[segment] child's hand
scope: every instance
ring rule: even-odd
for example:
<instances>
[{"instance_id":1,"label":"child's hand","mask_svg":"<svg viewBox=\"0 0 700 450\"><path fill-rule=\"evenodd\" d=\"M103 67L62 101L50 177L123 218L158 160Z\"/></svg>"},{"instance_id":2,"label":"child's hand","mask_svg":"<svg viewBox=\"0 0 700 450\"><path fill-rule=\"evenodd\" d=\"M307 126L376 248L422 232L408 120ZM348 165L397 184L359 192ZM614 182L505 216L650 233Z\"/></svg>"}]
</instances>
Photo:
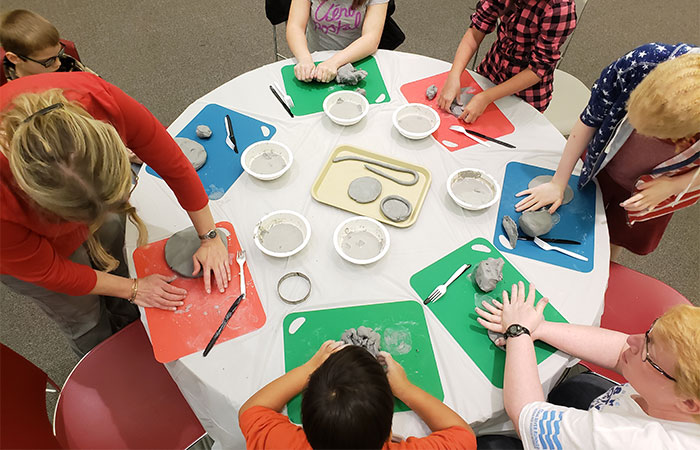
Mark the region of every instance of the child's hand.
<instances>
[{"instance_id":1,"label":"child's hand","mask_svg":"<svg viewBox=\"0 0 700 450\"><path fill-rule=\"evenodd\" d=\"M638 186L639 192L620 204L626 211L651 211L661 202L674 195L680 193L672 177L662 176L647 182L643 183Z\"/></svg>"},{"instance_id":2,"label":"child's hand","mask_svg":"<svg viewBox=\"0 0 700 450\"><path fill-rule=\"evenodd\" d=\"M327 340L329 341L324 342L316 353L306 364L312 372L322 365L330 355L338 351L348 345L340 341Z\"/></svg>"},{"instance_id":3,"label":"child's hand","mask_svg":"<svg viewBox=\"0 0 700 450\"><path fill-rule=\"evenodd\" d=\"M451 105L454 100L460 92L460 84L459 79L454 80L448 76L448 77L438 95L438 106L445 111L449 111Z\"/></svg>"},{"instance_id":4,"label":"child's hand","mask_svg":"<svg viewBox=\"0 0 700 450\"><path fill-rule=\"evenodd\" d=\"M472 123L476 121L483 113L486 108L491 102L486 93L485 92L481 92L473 96L467 105L463 108L463 112L459 118L463 120L467 123Z\"/></svg>"},{"instance_id":5,"label":"child's hand","mask_svg":"<svg viewBox=\"0 0 700 450\"><path fill-rule=\"evenodd\" d=\"M296 78L301 81L308 82L313 81L314 77L314 72L316 67L313 61L306 62L301 62L294 66L294 73Z\"/></svg>"},{"instance_id":6,"label":"child's hand","mask_svg":"<svg viewBox=\"0 0 700 450\"><path fill-rule=\"evenodd\" d=\"M396 397L400 398L401 393L405 391L405 389L411 385L402 366L394 360L390 353L384 351L380 351L377 358L379 362L386 366L387 373L386 373L392 392Z\"/></svg>"},{"instance_id":7,"label":"child's hand","mask_svg":"<svg viewBox=\"0 0 700 450\"><path fill-rule=\"evenodd\" d=\"M331 81L336 78L337 72L337 67L328 61L324 61L317 66L314 75L314 79L320 82L327 83Z\"/></svg>"},{"instance_id":8,"label":"child's hand","mask_svg":"<svg viewBox=\"0 0 700 450\"><path fill-rule=\"evenodd\" d=\"M515 205L516 212L520 212L524 210L531 211L535 211L543 207L552 204L548 211L552 215L562 203L566 186L561 186L551 181L529 189L517 193L515 197L527 196Z\"/></svg>"}]
</instances>

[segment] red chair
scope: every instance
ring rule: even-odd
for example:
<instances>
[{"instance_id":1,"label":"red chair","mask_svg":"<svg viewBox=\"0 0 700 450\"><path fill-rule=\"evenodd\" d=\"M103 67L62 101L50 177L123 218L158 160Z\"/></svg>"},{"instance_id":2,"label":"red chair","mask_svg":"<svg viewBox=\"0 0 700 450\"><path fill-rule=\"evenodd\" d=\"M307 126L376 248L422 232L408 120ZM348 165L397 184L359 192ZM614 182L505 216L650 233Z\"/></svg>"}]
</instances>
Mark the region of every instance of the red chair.
<instances>
[{"instance_id":1,"label":"red chair","mask_svg":"<svg viewBox=\"0 0 700 450\"><path fill-rule=\"evenodd\" d=\"M605 303L604 312L601 318L601 327L622 332L628 334L638 334L646 332L653 320L659 317L672 307L681 304L692 304L687 299L674 289L660 281L613 262L611 266L607 290L605 296ZM619 383L626 383L625 378L613 371L583 361L580 363L590 370Z\"/></svg>"},{"instance_id":2,"label":"red chair","mask_svg":"<svg viewBox=\"0 0 700 450\"><path fill-rule=\"evenodd\" d=\"M46 407L46 394L47 382L59 392L60 389L42 370L4 344L0 344L0 449L30 449L57 449L61 448L52 431Z\"/></svg>"},{"instance_id":3,"label":"red chair","mask_svg":"<svg viewBox=\"0 0 700 450\"><path fill-rule=\"evenodd\" d=\"M151 345L142 323L137 320L91 350L77 365L67 379L59 397L54 418L54 432L59 442L63 447L72 449L117 448L185 449L205 435L205 431L192 411L164 366L154 359Z\"/></svg>"}]
</instances>

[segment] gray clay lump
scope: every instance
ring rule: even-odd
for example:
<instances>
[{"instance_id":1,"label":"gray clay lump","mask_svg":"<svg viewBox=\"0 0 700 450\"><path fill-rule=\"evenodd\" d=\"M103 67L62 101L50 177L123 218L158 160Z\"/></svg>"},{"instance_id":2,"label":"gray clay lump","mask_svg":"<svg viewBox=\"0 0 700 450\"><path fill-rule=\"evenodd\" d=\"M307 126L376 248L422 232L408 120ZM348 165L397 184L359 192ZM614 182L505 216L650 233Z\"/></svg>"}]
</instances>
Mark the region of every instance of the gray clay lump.
<instances>
[{"instance_id":1,"label":"gray clay lump","mask_svg":"<svg viewBox=\"0 0 700 450\"><path fill-rule=\"evenodd\" d=\"M366 77L368 73L364 70L360 69L356 69L350 62L340 67L337 71L336 80L337 84L356 85Z\"/></svg>"},{"instance_id":2,"label":"gray clay lump","mask_svg":"<svg viewBox=\"0 0 700 450\"><path fill-rule=\"evenodd\" d=\"M377 199L382 191L382 185L378 180L372 177L360 177L351 182L348 189L348 196L355 201L362 204L370 203Z\"/></svg>"},{"instance_id":3,"label":"gray clay lump","mask_svg":"<svg viewBox=\"0 0 700 450\"><path fill-rule=\"evenodd\" d=\"M528 189L531 189L542 184L548 183L552 180L553 176L551 175L541 175L534 178L530 181L528 185ZM571 202L574 196L574 193L571 187L567 184L564 194L563 198L562 205L565 205Z\"/></svg>"},{"instance_id":4,"label":"gray clay lump","mask_svg":"<svg viewBox=\"0 0 700 450\"><path fill-rule=\"evenodd\" d=\"M428 100L433 100L435 97L438 91L438 90L437 86L433 84L428 87L426 91L426 96Z\"/></svg>"},{"instance_id":5,"label":"gray clay lump","mask_svg":"<svg viewBox=\"0 0 700 450\"><path fill-rule=\"evenodd\" d=\"M340 156L333 159L333 163L352 160L368 163L364 167L368 170L376 174L399 184L406 186L410 186L414 185L418 182L419 178L418 174L415 170L403 168L382 162L358 156L349 155L347 156ZM395 171L410 174L414 177L411 181L404 181L390 175L368 165L368 164L372 164Z\"/></svg>"},{"instance_id":6,"label":"gray clay lump","mask_svg":"<svg viewBox=\"0 0 700 450\"><path fill-rule=\"evenodd\" d=\"M518 220L520 227L524 233L531 237L539 236L548 233L552 228L554 224L552 217L548 211L544 210L537 211L528 211L523 213Z\"/></svg>"},{"instance_id":7,"label":"gray clay lump","mask_svg":"<svg viewBox=\"0 0 700 450\"><path fill-rule=\"evenodd\" d=\"M212 130L206 125L198 125L196 128L196 135L201 139L206 139L210 138L212 134Z\"/></svg>"},{"instance_id":8,"label":"gray clay lump","mask_svg":"<svg viewBox=\"0 0 700 450\"><path fill-rule=\"evenodd\" d=\"M164 251L166 262L171 269L183 277L192 278L198 278L202 276L203 271L201 269L197 276L193 277L194 266L192 258L195 252L199 249L201 242L194 227L189 227L174 234L167 240ZM217 229L217 234L227 248L227 240L226 235L222 229Z\"/></svg>"},{"instance_id":9,"label":"gray clay lump","mask_svg":"<svg viewBox=\"0 0 700 450\"><path fill-rule=\"evenodd\" d=\"M494 290L499 281L503 280L502 271L504 264L504 260L500 258L497 259L493 258L489 258L480 262L475 272L475 279L479 288L486 293Z\"/></svg>"},{"instance_id":10,"label":"gray clay lump","mask_svg":"<svg viewBox=\"0 0 700 450\"><path fill-rule=\"evenodd\" d=\"M468 104L471 99L475 94L471 92L474 89L471 87L467 87L461 89L460 93L453 101L450 107L450 112L455 116L459 117L463 112L463 108Z\"/></svg>"},{"instance_id":11,"label":"gray clay lump","mask_svg":"<svg viewBox=\"0 0 700 450\"><path fill-rule=\"evenodd\" d=\"M354 90L354 91L365 97L367 96L366 90L362 88L359 87Z\"/></svg>"},{"instance_id":12,"label":"gray clay lump","mask_svg":"<svg viewBox=\"0 0 700 450\"><path fill-rule=\"evenodd\" d=\"M199 143L187 138L177 137L174 139L181 149L184 154L192 164L195 170L197 170L203 166L207 159L207 153L204 147Z\"/></svg>"},{"instance_id":13,"label":"gray clay lump","mask_svg":"<svg viewBox=\"0 0 700 450\"><path fill-rule=\"evenodd\" d=\"M513 219L509 216L505 215L502 220L502 225L505 232L508 238L511 248L515 248L517 243L518 237L518 230L517 225Z\"/></svg>"},{"instance_id":14,"label":"gray clay lump","mask_svg":"<svg viewBox=\"0 0 700 450\"><path fill-rule=\"evenodd\" d=\"M359 326L357 329L353 328L348 329L342 334L341 339L344 343L351 345L356 345L364 348L376 358L380 350L380 346L381 336L371 328L363 326Z\"/></svg>"}]
</instances>

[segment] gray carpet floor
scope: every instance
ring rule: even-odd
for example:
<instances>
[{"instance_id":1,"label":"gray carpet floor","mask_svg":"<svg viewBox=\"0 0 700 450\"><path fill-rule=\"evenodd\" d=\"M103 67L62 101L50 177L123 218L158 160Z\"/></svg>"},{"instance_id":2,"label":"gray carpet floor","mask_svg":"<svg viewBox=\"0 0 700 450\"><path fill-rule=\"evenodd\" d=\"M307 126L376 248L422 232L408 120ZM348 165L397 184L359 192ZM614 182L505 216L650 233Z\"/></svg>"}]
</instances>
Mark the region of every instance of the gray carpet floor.
<instances>
[{"instance_id":1,"label":"gray carpet floor","mask_svg":"<svg viewBox=\"0 0 700 450\"><path fill-rule=\"evenodd\" d=\"M166 127L194 100L240 74L274 61L272 27L264 16L264 1L164 0L115 1L93 0L3 0L0 5L2 11L18 8L31 9L43 15L56 25L62 36L75 42L83 61L100 75L143 103ZM696 0L676 0L672 4L651 0L595 0L587 5L560 68L571 73L588 85L592 84L606 65L638 45L649 42L700 44L700 3ZM47 372L60 385L77 361L58 329L29 299L16 295L0 285L0 341L16 350ZM620 263L661 280L676 289L696 304L700 304L700 239L698 235L700 207L696 206L675 214L659 248L653 254L643 257L625 253L620 259ZM408 37L399 50L451 61L467 25L476 0L443 0L437 1L400 0L394 17ZM283 25L278 28L281 51L287 55ZM487 39L481 48L493 41Z\"/></svg>"}]
</instances>

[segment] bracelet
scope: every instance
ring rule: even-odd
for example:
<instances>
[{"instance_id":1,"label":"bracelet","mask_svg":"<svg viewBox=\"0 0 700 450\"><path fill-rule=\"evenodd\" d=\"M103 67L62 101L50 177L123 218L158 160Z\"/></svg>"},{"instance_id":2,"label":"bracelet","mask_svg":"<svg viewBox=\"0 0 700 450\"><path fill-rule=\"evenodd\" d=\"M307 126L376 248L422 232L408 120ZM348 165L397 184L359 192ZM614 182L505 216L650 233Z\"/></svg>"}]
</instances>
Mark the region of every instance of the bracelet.
<instances>
[{"instance_id":1,"label":"bracelet","mask_svg":"<svg viewBox=\"0 0 700 450\"><path fill-rule=\"evenodd\" d=\"M131 291L131 295L128 300L130 303L134 303L135 300L138 292L138 278L134 278L133 281Z\"/></svg>"}]
</instances>

